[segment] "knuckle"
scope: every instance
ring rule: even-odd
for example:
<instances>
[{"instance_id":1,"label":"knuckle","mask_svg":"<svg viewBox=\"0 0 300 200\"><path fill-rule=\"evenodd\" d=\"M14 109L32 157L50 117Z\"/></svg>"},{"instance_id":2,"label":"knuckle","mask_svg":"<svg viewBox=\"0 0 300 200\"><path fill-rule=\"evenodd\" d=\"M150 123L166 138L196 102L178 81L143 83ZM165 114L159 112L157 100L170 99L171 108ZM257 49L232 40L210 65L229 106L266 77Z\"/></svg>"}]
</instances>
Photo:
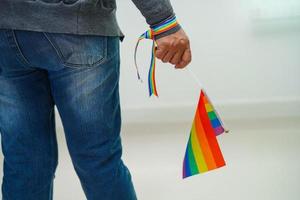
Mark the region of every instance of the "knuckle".
<instances>
[{"instance_id":1,"label":"knuckle","mask_svg":"<svg viewBox=\"0 0 300 200\"><path fill-rule=\"evenodd\" d=\"M176 47L178 46L179 42L177 41L175 41L171 43L171 47L177 48Z\"/></svg>"},{"instance_id":2,"label":"knuckle","mask_svg":"<svg viewBox=\"0 0 300 200\"><path fill-rule=\"evenodd\" d=\"M181 41L180 39L180 44L184 46L187 44L186 40L182 39Z\"/></svg>"}]
</instances>

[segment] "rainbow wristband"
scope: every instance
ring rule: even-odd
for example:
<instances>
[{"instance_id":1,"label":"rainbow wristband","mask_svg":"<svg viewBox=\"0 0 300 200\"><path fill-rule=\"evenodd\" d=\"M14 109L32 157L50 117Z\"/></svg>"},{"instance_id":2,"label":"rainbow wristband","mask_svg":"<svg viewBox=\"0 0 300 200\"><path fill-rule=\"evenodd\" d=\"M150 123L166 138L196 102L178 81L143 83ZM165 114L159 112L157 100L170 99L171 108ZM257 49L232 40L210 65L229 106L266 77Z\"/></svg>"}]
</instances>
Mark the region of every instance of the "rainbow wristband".
<instances>
[{"instance_id":1,"label":"rainbow wristband","mask_svg":"<svg viewBox=\"0 0 300 200\"><path fill-rule=\"evenodd\" d=\"M155 72L156 64L155 53L156 49L155 36L178 26L178 21L177 21L175 16L167 20L162 23L152 27L140 36L137 42L135 49L134 58L138 79L141 80L140 74L138 68L136 58L137 49L140 41L144 39L149 39L153 40L152 50L151 57L151 61L148 76L149 97L150 95L151 97L153 93L155 96L159 96L158 95L156 87Z\"/></svg>"}]
</instances>

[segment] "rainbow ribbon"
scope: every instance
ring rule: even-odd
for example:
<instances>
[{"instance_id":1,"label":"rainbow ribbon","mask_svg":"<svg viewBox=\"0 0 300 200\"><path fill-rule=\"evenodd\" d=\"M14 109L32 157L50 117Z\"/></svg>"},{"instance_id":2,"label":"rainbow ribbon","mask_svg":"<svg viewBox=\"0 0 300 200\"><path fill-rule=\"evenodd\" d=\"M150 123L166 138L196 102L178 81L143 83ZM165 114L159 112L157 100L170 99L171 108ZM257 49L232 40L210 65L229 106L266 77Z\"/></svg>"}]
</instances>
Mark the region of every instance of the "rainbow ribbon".
<instances>
[{"instance_id":1,"label":"rainbow ribbon","mask_svg":"<svg viewBox=\"0 0 300 200\"><path fill-rule=\"evenodd\" d=\"M138 79L141 80L141 77L138 68L136 59L136 55L138 47L140 41L144 39L149 39L153 40L151 58L150 66L148 74L148 80L149 96L152 96L153 93L156 96L158 96L158 92L157 92L155 75L156 63L155 55L156 49L155 36L162 33L167 31L177 26L179 24L178 23L175 16L171 18L156 26L155 26L148 30L140 36L137 42L135 49L134 58Z\"/></svg>"}]
</instances>

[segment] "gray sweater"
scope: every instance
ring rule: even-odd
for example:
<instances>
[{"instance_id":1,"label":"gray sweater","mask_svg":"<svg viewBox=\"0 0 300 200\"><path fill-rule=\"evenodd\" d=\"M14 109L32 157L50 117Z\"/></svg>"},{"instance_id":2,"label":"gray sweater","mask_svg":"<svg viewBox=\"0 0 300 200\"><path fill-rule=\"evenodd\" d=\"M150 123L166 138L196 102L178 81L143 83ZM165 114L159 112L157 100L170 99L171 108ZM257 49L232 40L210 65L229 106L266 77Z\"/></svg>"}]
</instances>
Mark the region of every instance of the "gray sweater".
<instances>
[{"instance_id":1,"label":"gray sweater","mask_svg":"<svg viewBox=\"0 0 300 200\"><path fill-rule=\"evenodd\" d=\"M42 31L46 32L69 33L94 35L117 36L123 37L123 34L118 25L116 18L116 0L0 0L0 28L7 28L21 30ZM137 7L146 19L147 23L151 26L158 24L175 15L169 0L132 0ZM175 32L178 27L168 32Z\"/></svg>"}]
</instances>

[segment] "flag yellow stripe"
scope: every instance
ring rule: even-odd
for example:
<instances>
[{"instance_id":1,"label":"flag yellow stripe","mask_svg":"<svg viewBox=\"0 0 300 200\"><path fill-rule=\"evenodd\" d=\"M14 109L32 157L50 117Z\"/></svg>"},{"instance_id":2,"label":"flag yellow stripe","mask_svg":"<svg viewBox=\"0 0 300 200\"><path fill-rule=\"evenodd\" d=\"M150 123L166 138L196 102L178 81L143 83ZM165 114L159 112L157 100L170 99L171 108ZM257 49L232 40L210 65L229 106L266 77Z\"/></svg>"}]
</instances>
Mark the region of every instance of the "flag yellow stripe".
<instances>
[{"instance_id":1,"label":"flag yellow stripe","mask_svg":"<svg viewBox=\"0 0 300 200\"><path fill-rule=\"evenodd\" d=\"M208 168L205 161L204 156L201 149L200 145L198 141L196 130L195 123L193 123L191 134L192 147L194 154L195 159L197 164L198 169L200 173L208 171Z\"/></svg>"},{"instance_id":2,"label":"flag yellow stripe","mask_svg":"<svg viewBox=\"0 0 300 200\"><path fill-rule=\"evenodd\" d=\"M205 106L206 112L210 112L214 111L214 110L211 104L205 104Z\"/></svg>"}]
</instances>

